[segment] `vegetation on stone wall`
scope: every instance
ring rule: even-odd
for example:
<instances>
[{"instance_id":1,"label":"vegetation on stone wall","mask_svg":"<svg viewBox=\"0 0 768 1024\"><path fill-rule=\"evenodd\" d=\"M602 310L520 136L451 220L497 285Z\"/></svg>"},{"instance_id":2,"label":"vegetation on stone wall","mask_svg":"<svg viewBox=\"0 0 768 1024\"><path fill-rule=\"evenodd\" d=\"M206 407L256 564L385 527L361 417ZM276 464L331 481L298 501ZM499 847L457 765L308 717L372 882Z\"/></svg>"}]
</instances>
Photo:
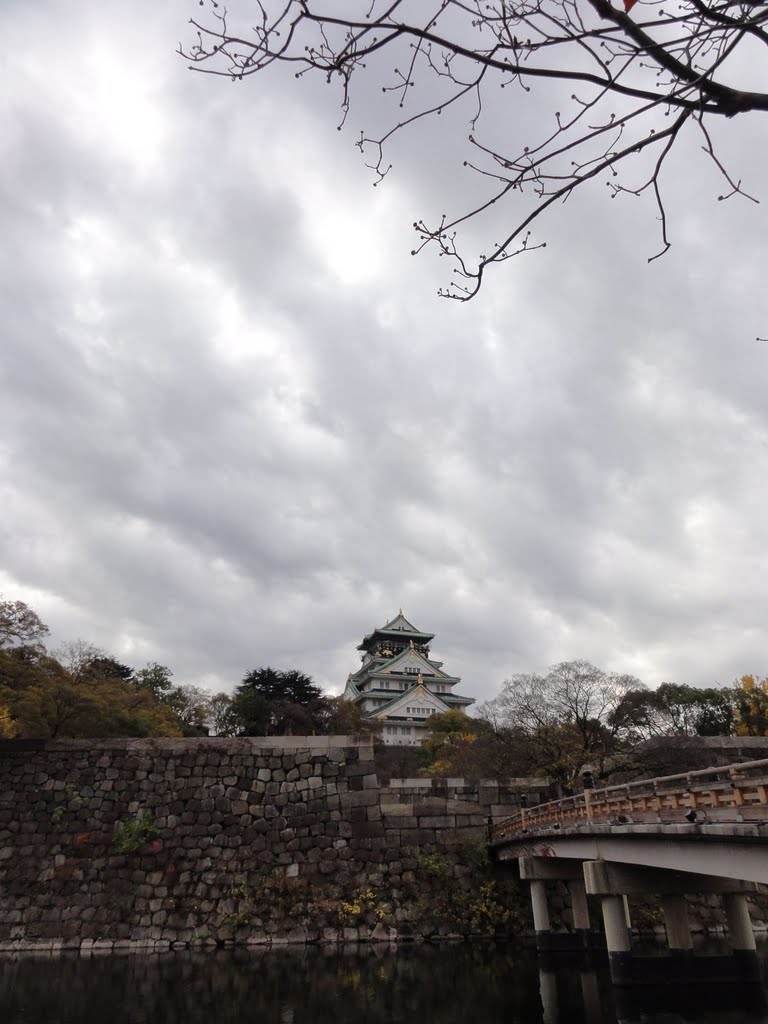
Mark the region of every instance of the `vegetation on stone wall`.
<instances>
[{"instance_id":1,"label":"vegetation on stone wall","mask_svg":"<svg viewBox=\"0 0 768 1024\"><path fill-rule=\"evenodd\" d=\"M113 835L113 845L116 852L124 854L139 852L146 845L158 836L158 829L150 812L146 811L135 819L119 823Z\"/></svg>"},{"instance_id":2,"label":"vegetation on stone wall","mask_svg":"<svg viewBox=\"0 0 768 1024\"><path fill-rule=\"evenodd\" d=\"M496 871L487 859L484 846L469 843L441 852L431 851L417 857L411 869L394 877L377 878L376 884L366 883L366 876L334 878L289 877L281 867L264 868L254 879L239 878L227 889L225 902L212 910L197 912L198 933L209 937L246 939L254 930L267 933L281 923L290 922L292 927L330 934L340 930L340 936L353 940L397 936L446 937L451 935L492 937L518 934L530 927L528 900L508 872Z\"/></svg>"}]
</instances>

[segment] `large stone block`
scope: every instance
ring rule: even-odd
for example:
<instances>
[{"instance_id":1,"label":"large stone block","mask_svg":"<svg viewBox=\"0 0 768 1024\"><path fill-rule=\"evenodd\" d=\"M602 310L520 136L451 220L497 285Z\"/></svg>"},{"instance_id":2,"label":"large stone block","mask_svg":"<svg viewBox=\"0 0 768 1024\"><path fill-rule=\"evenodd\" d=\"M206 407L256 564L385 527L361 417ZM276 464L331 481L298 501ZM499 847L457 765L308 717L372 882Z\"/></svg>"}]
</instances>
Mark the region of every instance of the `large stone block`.
<instances>
[{"instance_id":1,"label":"large stone block","mask_svg":"<svg viewBox=\"0 0 768 1024\"><path fill-rule=\"evenodd\" d=\"M455 816L451 815L433 816L428 816L418 817L418 822L419 828L436 829L453 829L457 826Z\"/></svg>"},{"instance_id":2,"label":"large stone block","mask_svg":"<svg viewBox=\"0 0 768 1024\"><path fill-rule=\"evenodd\" d=\"M416 820L414 809L411 805L395 803L381 803L381 813L386 818L412 818Z\"/></svg>"},{"instance_id":3,"label":"large stone block","mask_svg":"<svg viewBox=\"0 0 768 1024\"><path fill-rule=\"evenodd\" d=\"M378 804L378 795L376 791L366 790L355 792L351 792L340 795L339 800L341 809L349 808L373 806Z\"/></svg>"}]
</instances>

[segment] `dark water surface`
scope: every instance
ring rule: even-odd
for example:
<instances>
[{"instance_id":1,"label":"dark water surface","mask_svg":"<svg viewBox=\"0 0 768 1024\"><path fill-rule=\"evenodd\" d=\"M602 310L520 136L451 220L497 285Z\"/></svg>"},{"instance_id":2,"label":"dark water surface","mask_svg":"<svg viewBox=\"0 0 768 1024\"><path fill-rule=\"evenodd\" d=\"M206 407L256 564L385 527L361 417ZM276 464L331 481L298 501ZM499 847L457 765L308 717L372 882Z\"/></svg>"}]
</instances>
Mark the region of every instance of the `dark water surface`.
<instances>
[{"instance_id":1,"label":"dark water surface","mask_svg":"<svg viewBox=\"0 0 768 1024\"><path fill-rule=\"evenodd\" d=\"M660 1024L695 1021L704 1024L768 1024L768 1012L737 1007L745 993L666 992L655 1006L649 997L643 1005L613 993L605 969L540 971L535 953L502 946L461 944L444 946L405 946L394 951L369 949L323 951L315 948L265 951L180 952L161 956L121 956L0 959L0 1024L236 1024L512 1024L615 1024L616 1020Z\"/></svg>"}]
</instances>

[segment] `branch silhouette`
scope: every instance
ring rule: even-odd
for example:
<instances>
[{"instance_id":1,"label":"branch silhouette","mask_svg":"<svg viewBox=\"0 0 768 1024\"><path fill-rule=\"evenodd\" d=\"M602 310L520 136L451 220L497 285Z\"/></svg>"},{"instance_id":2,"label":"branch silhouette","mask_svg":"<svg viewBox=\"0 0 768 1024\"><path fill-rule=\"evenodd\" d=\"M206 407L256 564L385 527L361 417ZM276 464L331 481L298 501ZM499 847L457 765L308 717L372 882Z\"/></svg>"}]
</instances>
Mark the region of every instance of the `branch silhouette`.
<instances>
[{"instance_id":1,"label":"branch silhouette","mask_svg":"<svg viewBox=\"0 0 768 1024\"><path fill-rule=\"evenodd\" d=\"M764 67L764 46L768 44L768 1L678 0L663 6L661 0L625 0L624 10L605 0L370 0L340 5L330 0L257 0L247 8L256 19L246 27L235 26L217 0L199 0L208 10L208 19L192 21L196 40L179 51L195 70L241 80L280 64L291 65L297 78L313 73L340 85L341 127L347 119L356 83L362 75L376 75L382 94L394 102L391 124L379 133L361 133L357 143L377 185L391 170L386 151L394 135L419 131L419 125L448 111L467 121L453 121L443 130L465 137L469 155L463 165L477 174L478 190L465 207L432 223L419 219L413 255L433 247L453 265L449 282L439 294L465 302L477 294L489 267L547 244L532 237L545 213L595 178L605 178L612 196L651 194L662 245L649 262L671 248L662 179L668 158L683 134L697 128L705 141L701 148L729 187L718 199L739 195L754 202L714 147L710 126L715 121L768 110L768 94L739 87L744 66ZM519 99L537 100L537 118L522 146L499 142L499 122L517 116ZM491 211L494 215L485 253L469 257L460 243L459 228L475 219L484 231ZM574 92L555 95L547 82ZM545 86L543 101L536 91Z\"/></svg>"}]
</instances>

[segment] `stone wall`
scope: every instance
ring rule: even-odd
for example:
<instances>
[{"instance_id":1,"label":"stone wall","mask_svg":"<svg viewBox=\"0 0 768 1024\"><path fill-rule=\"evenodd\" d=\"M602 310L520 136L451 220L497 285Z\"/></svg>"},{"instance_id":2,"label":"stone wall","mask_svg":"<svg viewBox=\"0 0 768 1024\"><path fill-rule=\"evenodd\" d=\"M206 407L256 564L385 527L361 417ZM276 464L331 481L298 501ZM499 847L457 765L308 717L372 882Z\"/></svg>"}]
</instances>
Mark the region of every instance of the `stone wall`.
<instances>
[{"instance_id":1,"label":"stone wall","mask_svg":"<svg viewBox=\"0 0 768 1024\"><path fill-rule=\"evenodd\" d=\"M726 736L705 737L693 736L661 736L642 742L633 749L629 763L626 754L619 759L620 766L611 772L608 785L612 785L715 767L722 767L737 763L768 758L768 737Z\"/></svg>"},{"instance_id":2,"label":"stone wall","mask_svg":"<svg viewBox=\"0 0 768 1024\"><path fill-rule=\"evenodd\" d=\"M460 794L423 795L379 788L370 744L348 737L319 738L0 742L0 948L148 948L243 943L366 941L468 934L515 934L528 925L527 897L505 878L495 877L484 850L489 806Z\"/></svg>"},{"instance_id":3,"label":"stone wall","mask_svg":"<svg viewBox=\"0 0 768 1024\"><path fill-rule=\"evenodd\" d=\"M393 778L388 781L383 800L407 803L417 803L428 797L439 797L452 801L461 801L475 805L486 817L491 819L494 823L512 815L520 808L520 794L525 792L531 805L549 798L549 780L538 778L513 778L504 783L493 780L482 780L476 783L460 778Z\"/></svg>"}]
</instances>

